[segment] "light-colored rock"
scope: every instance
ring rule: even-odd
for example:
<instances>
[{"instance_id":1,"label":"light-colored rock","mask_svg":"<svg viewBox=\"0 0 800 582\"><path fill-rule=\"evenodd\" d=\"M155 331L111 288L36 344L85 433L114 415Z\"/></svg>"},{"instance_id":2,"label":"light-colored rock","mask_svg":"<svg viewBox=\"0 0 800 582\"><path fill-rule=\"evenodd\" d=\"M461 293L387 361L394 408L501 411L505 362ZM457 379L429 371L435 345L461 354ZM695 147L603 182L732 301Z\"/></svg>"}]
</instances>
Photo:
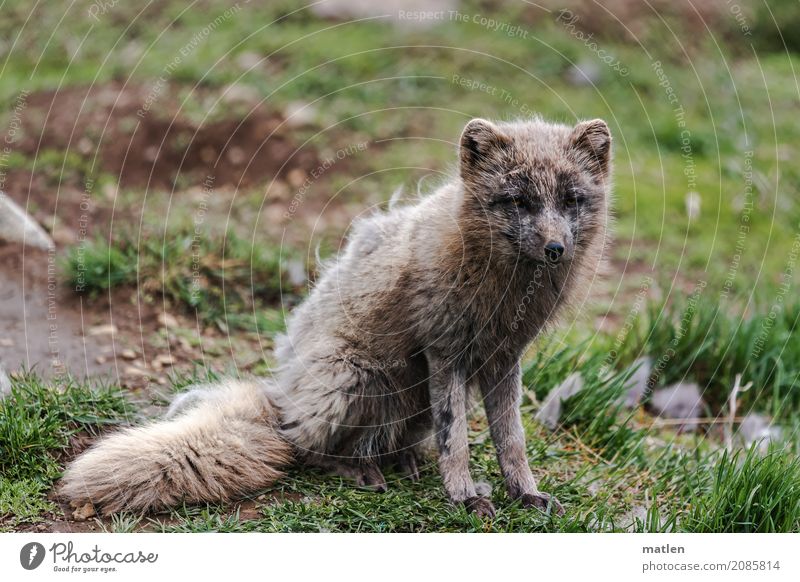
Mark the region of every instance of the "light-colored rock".
<instances>
[{"instance_id":1,"label":"light-colored rock","mask_svg":"<svg viewBox=\"0 0 800 582\"><path fill-rule=\"evenodd\" d=\"M165 312L160 312L157 318L158 323L163 326L169 328L176 327L180 326L176 318L170 314Z\"/></svg>"},{"instance_id":2,"label":"light-colored rock","mask_svg":"<svg viewBox=\"0 0 800 582\"><path fill-rule=\"evenodd\" d=\"M765 452L768 450L770 443L781 439L783 435L782 429L778 426L774 425L771 418L765 415L756 413L748 413L742 420L737 431L737 435L746 448L756 443L761 452Z\"/></svg>"},{"instance_id":3,"label":"light-colored rock","mask_svg":"<svg viewBox=\"0 0 800 582\"><path fill-rule=\"evenodd\" d=\"M236 64L241 68L245 70L250 70L259 66L264 60L263 56L254 52L244 52L236 56L235 60Z\"/></svg>"},{"instance_id":4,"label":"light-colored rock","mask_svg":"<svg viewBox=\"0 0 800 582\"><path fill-rule=\"evenodd\" d=\"M160 366L172 366L175 364L175 360L174 356L167 354L159 354L154 358L153 362L156 363Z\"/></svg>"},{"instance_id":5,"label":"light-colored rock","mask_svg":"<svg viewBox=\"0 0 800 582\"><path fill-rule=\"evenodd\" d=\"M104 324L90 327L87 331L87 335L91 336L112 335L116 334L118 330L116 326L112 324Z\"/></svg>"},{"instance_id":6,"label":"light-colored rock","mask_svg":"<svg viewBox=\"0 0 800 582\"><path fill-rule=\"evenodd\" d=\"M55 243L47 232L27 213L3 192L0 191L0 239L8 242L23 243L28 247L33 247L48 250L55 247Z\"/></svg>"},{"instance_id":7,"label":"light-colored rock","mask_svg":"<svg viewBox=\"0 0 800 582\"><path fill-rule=\"evenodd\" d=\"M130 365L132 366L126 366L123 371L123 375L129 376L140 377L144 377L149 376L149 372L143 369L136 366Z\"/></svg>"},{"instance_id":8,"label":"light-colored rock","mask_svg":"<svg viewBox=\"0 0 800 582\"><path fill-rule=\"evenodd\" d=\"M687 217L690 222L693 222L700 218L701 210L701 198L699 192L691 191L685 195L685 205Z\"/></svg>"},{"instance_id":9,"label":"light-colored rock","mask_svg":"<svg viewBox=\"0 0 800 582\"><path fill-rule=\"evenodd\" d=\"M559 385L549 392L535 418L538 421L551 430L556 428L560 419L562 410L562 403L569 398L582 390L584 386L584 380L578 372L572 374Z\"/></svg>"},{"instance_id":10,"label":"light-colored rock","mask_svg":"<svg viewBox=\"0 0 800 582\"><path fill-rule=\"evenodd\" d=\"M11 382L9 377L5 370L4 366L0 363L0 399L5 398L11 391Z\"/></svg>"},{"instance_id":11,"label":"light-colored rock","mask_svg":"<svg viewBox=\"0 0 800 582\"><path fill-rule=\"evenodd\" d=\"M675 384L655 391L650 401L649 405L652 412L663 418L675 419L691 421L700 417L705 408L705 404L699 386L695 383L688 383ZM695 424L688 422L678 427L683 430L696 428Z\"/></svg>"},{"instance_id":12,"label":"light-colored rock","mask_svg":"<svg viewBox=\"0 0 800 582\"><path fill-rule=\"evenodd\" d=\"M585 60L572 65L568 71L566 77L568 82L573 85L580 87L597 85L601 79L601 70L599 65L593 61Z\"/></svg>"},{"instance_id":13,"label":"light-colored rock","mask_svg":"<svg viewBox=\"0 0 800 582\"><path fill-rule=\"evenodd\" d=\"M286 266L287 276L292 286L297 287L301 287L305 285L307 281L307 272L304 263L296 259L286 261Z\"/></svg>"},{"instance_id":14,"label":"light-colored rock","mask_svg":"<svg viewBox=\"0 0 800 582\"><path fill-rule=\"evenodd\" d=\"M626 383L626 391L623 404L626 408L636 408L644 397L648 390L648 382L652 372L652 359L648 357L642 357L633 362L629 369L634 371Z\"/></svg>"},{"instance_id":15,"label":"light-colored rock","mask_svg":"<svg viewBox=\"0 0 800 582\"><path fill-rule=\"evenodd\" d=\"M294 128L307 126L313 124L317 118L318 112L315 106L302 101L293 101L287 105L284 111L284 115L287 127Z\"/></svg>"},{"instance_id":16,"label":"light-colored rock","mask_svg":"<svg viewBox=\"0 0 800 582\"><path fill-rule=\"evenodd\" d=\"M124 349L120 352L120 356L124 359L129 360L135 360L137 356L136 352L134 350L130 349Z\"/></svg>"},{"instance_id":17,"label":"light-colored rock","mask_svg":"<svg viewBox=\"0 0 800 582\"><path fill-rule=\"evenodd\" d=\"M226 87L220 99L222 103L230 105L236 104L255 105L261 100L261 96L258 90L251 86L239 83L234 83Z\"/></svg>"},{"instance_id":18,"label":"light-colored rock","mask_svg":"<svg viewBox=\"0 0 800 582\"><path fill-rule=\"evenodd\" d=\"M311 5L311 11L320 17L341 20L368 18L380 18L379 22L392 22L395 26L405 28L428 28L450 20L450 11L454 11L459 5L458 0L386 0L379 2L372 0L328 0L324 2L319 2Z\"/></svg>"},{"instance_id":19,"label":"light-colored rock","mask_svg":"<svg viewBox=\"0 0 800 582\"><path fill-rule=\"evenodd\" d=\"M94 517L96 514L94 507L91 503L87 503L82 506L76 509L72 513L73 518L77 521L85 521L92 517Z\"/></svg>"}]
</instances>

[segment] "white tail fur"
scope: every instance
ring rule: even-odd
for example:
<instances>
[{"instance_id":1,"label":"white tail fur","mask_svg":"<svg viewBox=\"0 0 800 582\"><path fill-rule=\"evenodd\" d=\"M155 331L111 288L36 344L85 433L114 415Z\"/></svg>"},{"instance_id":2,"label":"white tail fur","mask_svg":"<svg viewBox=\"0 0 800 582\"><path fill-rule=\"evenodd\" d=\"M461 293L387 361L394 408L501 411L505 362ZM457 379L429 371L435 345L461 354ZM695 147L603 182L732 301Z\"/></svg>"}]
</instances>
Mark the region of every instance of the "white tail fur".
<instances>
[{"instance_id":1,"label":"white tail fur","mask_svg":"<svg viewBox=\"0 0 800 582\"><path fill-rule=\"evenodd\" d=\"M277 432L277 415L266 393L264 384L257 381L228 380L217 386L200 390L197 398L187 399L187 408L172 413L173 419L127 429L103 439L69 465L60 486L60 494L76 506L90 501L99 513L108 514L121 511L142 512L161 510L182 503L225 501L267 486L283 475L280 469L291 461L291 447Z\"/></svg>"}]
</instances>

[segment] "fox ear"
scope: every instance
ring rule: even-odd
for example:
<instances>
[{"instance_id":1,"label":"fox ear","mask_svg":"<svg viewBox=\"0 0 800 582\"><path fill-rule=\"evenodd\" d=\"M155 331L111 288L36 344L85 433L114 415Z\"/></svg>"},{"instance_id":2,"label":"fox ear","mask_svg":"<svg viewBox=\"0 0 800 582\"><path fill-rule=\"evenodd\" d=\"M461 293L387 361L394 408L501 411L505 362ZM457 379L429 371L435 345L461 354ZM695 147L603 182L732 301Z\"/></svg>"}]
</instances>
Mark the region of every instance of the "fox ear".
<instances>
[{"instance_id":1,"label":"fox ear","mask_svg":"<svg viewBox=\"0 0 800 582\"><path fill-rule=\"evenodd\" d=\"M578 162L586 166L596 179L602 179L608 176L610 170L611 154L611 145L612 139L607 125L601 118L577 124L571 135L571 147L578 157Z\"/></svg>"},{"instance_id":2,"label":"fox ear","mask_svg":"<svg viewBox=\"0 0 800 582\"><path fill-rule=\"evenodd\" d=\"M473 119L465 127L460 139L460 156L461 174L464 179L474 181L483 175L496 173L502 165L505 153L511 144L510 138L503 133L501 129L491 122L483 119Z\"/></svg>"}]
</instances>

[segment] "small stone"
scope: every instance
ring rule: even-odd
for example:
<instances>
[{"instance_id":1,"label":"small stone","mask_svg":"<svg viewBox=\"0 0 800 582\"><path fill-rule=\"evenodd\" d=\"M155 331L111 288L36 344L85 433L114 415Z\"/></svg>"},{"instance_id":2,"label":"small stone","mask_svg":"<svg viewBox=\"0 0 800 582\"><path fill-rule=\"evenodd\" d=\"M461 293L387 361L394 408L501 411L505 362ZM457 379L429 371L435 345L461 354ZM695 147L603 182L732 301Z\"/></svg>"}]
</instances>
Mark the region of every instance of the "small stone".
<instances>
[{"instance_id":1,"label":"small stone","mask_svg":"<svg viewBox=\"0 0 800 582\"><path fill-rule=\"evenodd\" d=\"M77 521L85 521L92 517L94 517L96 514L94 507L91 503L87 503L72 512L73 519Z\"/></svg>"},{"instance_id":2,"label":"small stone","mask_svg":"<svg viewBox=\"0 0 800 582\"><path fill-rule=\"evenodd\" d=\"M134 366L126 366L123 371L123 375L139 377L144 377L149 376L149 372L138 367Z\"/></svg>"},{"instance_id":3,"label":"small stone","mask_svg":"<svg viewBox=\"0 0 800 582\"><path fill-rule=\"evenodd\" d=\"M175 362L175 358L171 355L167 354L161 354L155 357L153 362L157 362L160 366L173 366Z\"/></svg>"},{"instance_id":4,"label":"small stone","mask_svg":"<svg viewBox=\"0 0 800 582\"><path fill-rule=\"evenodd\" d=\"M120 352L120 356L124 359L129 360L135 360L137 356L136 352L134 350L130 349L124 349Z\"/></svg>"},{"instance_id":5,"label":"small stone","mask_svg":"<svg viewBox=\"0 0 800 582\"><path fill-rule=\"evenodd\" d=\"M316 107L305 102L301 101L295 101L288 104L284 112L287 127L294 128L308 126L314 123L317 116L317 111Z\"/></svg>"},{"instance_id":6,"label":"small stone","mask_svg":"<svg viewBox=\"0 0 800 582\"><path fill-rule=\"evenodd\" d=\"M0 190L0 239L10 242L23 243L27 246L48 250L55 247L55 243L48 233L23 209L4 193Z\"/></svg>"},{"instance_id":7,"label":"small stone","mask_svg":"<svg viewBox=\"0 0 800 582\"><path fill-rule=\"evenodd\" d=\"M686 214L689 222L693 222L699 219L701 211L701 199L700 194L694 191L691 191L686 194L685 201Z\"/></svg>"},{"instance_id":8,"label":"small stone","mask_svg":"<svg viewBox=\"0 0 800 582\"><path fill-rule=\"evenodd\" d=\"M52 237L55 243L60 246L69 246L77 242L77 233L69 228L61 225L54 228L52 232Z\"/></svg>"},{"instance_id":9,"label":"small stone","mask_svg":"<svg viewBox=\"0 0 800 582\"><path fill-rule=\"evenodd\" d=\"M100 355L95 358L95 362L98 364L104 364L107 360L108 359L104 356Z\"/></svg>"},{"instance_id":10,"label":"small stone","mask_svg":"<svg viewBox=\"0 0 800 582\"><path fill-rule=\"evenodd\" d=\"M634 370L626 384L627 393L626 391L623 405L627 408L636 408L648 391L648 384L652 371L652 359L648 357L642 357L633 362L629 369Z\"/></svg>"},{"instance_id":11,"label":"small stone","mask_svg":"<svg viewBox=\"0 0 800 582\"><path fill-rule=\"evenodd\" d=\"M179 324L176 318L170 314L165 312L161 312L163 313L159 313L157 320L159 324L163 326L168 328L173 327L178 327Z\"/></svg>"},{"instance_id":12,"label":"small stone","mask_svg":"<svg viewBox=\"0 0 800 582\"><path fill-rule=\"evenodd\" d=\"M688 420L693 420L699 418L705 406L699 386L695 383L679 383L655 391L649 403L650 409L657 415L664 418ZM687 422L686 424L678 426L680 430L693 429L697 426Z\"/></svg>"},{"instance_id":13,"label":"small stone","mask_svg":"<svg viewBox=\"0 0 800 582\"><path fill-rule=\"evenodd\" d=\"M103 185L102 190L103 195L108 201L113 202L116 198L118 194L119 188L117 184L112 182L108 182Z\"/></svg>"},{"instance_id":14,"label":"small stone","mask_svg":"<svg viewBox=\"0 0 800 582\"><path fill-rule=\"evenodd\" d=\"M562 406L562 402L581 391L584 386L584 380L578 372L572 374L558 386L552 390L548 394L542 406L535 416L536 420L551 430L554 430L557 426L561 416Z\"/></svg>"},{"instance_id":15,"label":"small stone","mask_svg":"<svg viewBox=\"0 0 800 582\"><path fill-rule=\"evenodd\" d=\"M757 442L758 449L763 453L768 450L770 442L781 439L782 435L782 431L780 427L773 424L772 419L766 415L755 413L749 413L741 421L737 434L747 448Z\"/></svg>"},{"instance_id":16,"label":"small stone","mask_svg":"<svg viewBox=\"0 0 800 582\"><path fill-rule=\"evenodd\" d=\"M11 381L2 364L0 364L0 399L4 398L7 395L11 392Z\"/></svg>"},{"instance_id":17,"label":"small stone","mask_svg":"<svg viewBox=\"0 0 800 582\"><path fill-rule=\"evenodd\" d=\"M247 156L244 150L240 147L236 146L231 146L233 147L228 148L226 155L227 159L234 165L241 165L247 161Z\"/></svg>"},{"instance_id":18,"label":"small stone","mask_svg":"<svg viewBox=\"0 0 800 582\"><path fill-rule=\"evenodd\" d=\"M295 259L287 261L286 266L287 276L292 286L297 287L301 287L305 285L307 281L307 272L304 263L300 260Z\"/></svg>"},{"instance_id":19,"label":"small stone","mask_svg":"<svg viewBox=\"0 0 800 582\"><path fill-rule=\"evenodd\" d=\"M567 81L572 85L581 87L598 85L601 79L601 72L600 68L595 62L586 60L572 65L567 73Z\"/></svg>"},{"instance_id":20,"label":"small stone","mask_svg":"<svg viewBox=\"0 0 800 582\"><path fill-rule=\"evenodd\" d=\"M13 347L15 344L14 340L10 338L0 338L0 347Z\"/></svg>"},{"instance_id":21,"label":"small stone","mask_svg":"<svg viewBox=\"0 0 800 582\"><path fill-rule=\"evenodd\" d=\"M287 180L290 185L295 188L299 188L303 185L307 178L307 174L303 169L299 168L293 168L287 175Z\"/></svg>"},{"instance_id":22,"label":"small stone","mask_svg":"<svg viewBox=\"0 0 800 582\"><path fill-rule=\"evenodd\" d=\"M117 327L112 324L105 324L93 326L88 329L88 335L91 336L109 335L113 335L117 333Z\"/></svg>"},{"instance_id":23,"label":"small stone","mask_svg":"<svg viewBox=\"0 0 800 582\"><path fill-rule=\"evenodd\" d=\"M245 52L238 55L235 59L236 64L241 68L245 70L250 70L259 66L265 59L259 54L252 52Z\"/></svg>"},{"instance_id":24,"label":"small stone","mask_svg":"<svg viewBox=\"0 0 800 582\"><path fill-rule=\"evenodd\" d=\"M159 149L156 145L151 145L144 149L143 154L144 159L149 162L154 162L158 157L159 153Z\"/></svg>"},{"instance_id":25,"label":"small stone","mask_svg":"<svg viewBox=\"0 0 800 582\"><path fill-rule=\"evenodd\" d=\"M221 97L222 102L229 105L239 103L249 105L253 105L257 103L261 100L261 96L258 90L250 86L238 83L235 83L228 86L224 91Z\"/></svg>"}]
</instances>

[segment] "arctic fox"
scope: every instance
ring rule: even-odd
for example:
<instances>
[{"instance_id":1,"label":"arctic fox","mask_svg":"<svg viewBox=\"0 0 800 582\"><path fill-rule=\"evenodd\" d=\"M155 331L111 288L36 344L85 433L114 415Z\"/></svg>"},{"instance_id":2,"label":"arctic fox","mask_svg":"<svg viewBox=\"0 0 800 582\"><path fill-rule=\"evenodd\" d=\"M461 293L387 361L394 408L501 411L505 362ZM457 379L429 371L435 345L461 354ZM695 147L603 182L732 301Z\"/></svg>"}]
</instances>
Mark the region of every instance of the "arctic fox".
<instances>
[{"instance_id":1,"label":"arctic fox","mask_svg":"<svg viewBox=\"0 0 800 582\"><path fill-rule=\"evenodd\" d=\"M603 120L584 121L572 127L535 119L505 123L474 119L467 124L460 138L458 171L452 180L418 202L358 221L342 254L326 268L306 300L290 316L286 333L276 341L277 370L270 379L232 380L194 390L175 402L166 420L121 431L102 440L68 467L59 491L74 503L91 502L100 513L156 511L178 504L228 500L271 485L289 463L327 468L379 492L388 487L381 469L391 465L416 480L421 446L432 436L438 448L438 465L449 499L486 518L495 515L492 501L477 490L469 469L467 414L470 393L481 395L509 496L525 506L563 513L557 499L538 490L526 456L525 438L519 407L521 397L520 358L527 345L595 275L606 243L611 165L611 135Z\"/></svg>"}]
</instances>

